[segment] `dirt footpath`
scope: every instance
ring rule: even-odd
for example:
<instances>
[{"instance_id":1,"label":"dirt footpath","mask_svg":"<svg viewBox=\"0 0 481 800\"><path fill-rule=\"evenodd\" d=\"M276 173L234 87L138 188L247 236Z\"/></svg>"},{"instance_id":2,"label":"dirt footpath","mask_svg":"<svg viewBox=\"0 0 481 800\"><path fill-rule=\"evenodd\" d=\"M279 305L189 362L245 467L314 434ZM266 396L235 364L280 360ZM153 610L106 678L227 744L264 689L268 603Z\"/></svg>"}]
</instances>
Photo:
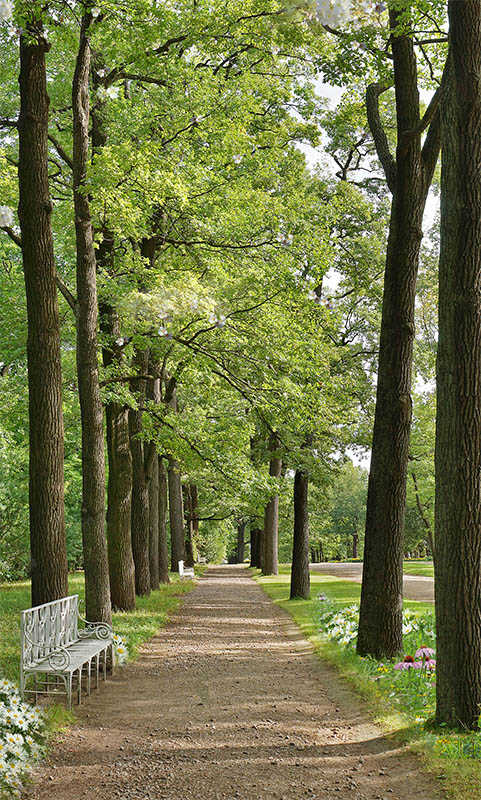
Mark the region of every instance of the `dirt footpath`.
<instances>
[{"instance_id":1,"label":"dirt footpath","mask_svg":"<svg viewBox=\"0 0 481 800\"><path fill-rule=\"evenodd\" d=\"M311 648L288 617L272 603L242 567L211 567L168 627L144 647L141 659L119 672L79 709L79 724L62 737L27 797L37 800L76 800L82 798L138 800L217 800L233 798L291 800L311 799L328 800L435 800L443 797L436 780L423 774L415 757L408 755L367 720L356 698L312 653Z\"/></svg>"},{"instance_id":2,"label":"dirt footpath","mask_svg":"<svg viewBox=\"0 0 481 800\"><path fill-rule=\"evenodd\" d=\"M434 578L423 576L415 576L404 574L403 583L403 592L405 599L434 603ZM363 564L358 562L325 562L310 565L311 572L331 575L356 582L361 583Z\"/></svg>"}]
</instances>

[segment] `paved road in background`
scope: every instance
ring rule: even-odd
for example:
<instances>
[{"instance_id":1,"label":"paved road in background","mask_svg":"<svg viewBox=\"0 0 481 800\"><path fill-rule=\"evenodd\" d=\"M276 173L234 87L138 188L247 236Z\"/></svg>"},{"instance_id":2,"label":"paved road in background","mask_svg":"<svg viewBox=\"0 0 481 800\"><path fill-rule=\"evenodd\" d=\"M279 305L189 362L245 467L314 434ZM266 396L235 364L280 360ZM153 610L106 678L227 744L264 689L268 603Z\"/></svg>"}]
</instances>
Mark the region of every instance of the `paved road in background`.
<instances>
[{"instance_id":1,"label":"paved road in background","mask_svg":"<svg viewBox=\"0 0 481 800\"><path fill-rule=\"evenodd\" d=\"M404 575L404 597L407 599L425 602L434 602L434 581L432 577ZM362 563L354 563L350 562L344 563L317 563L311 564L311 572L330 575L360 583L362 579Z\"/></svg>"}]
</instances>

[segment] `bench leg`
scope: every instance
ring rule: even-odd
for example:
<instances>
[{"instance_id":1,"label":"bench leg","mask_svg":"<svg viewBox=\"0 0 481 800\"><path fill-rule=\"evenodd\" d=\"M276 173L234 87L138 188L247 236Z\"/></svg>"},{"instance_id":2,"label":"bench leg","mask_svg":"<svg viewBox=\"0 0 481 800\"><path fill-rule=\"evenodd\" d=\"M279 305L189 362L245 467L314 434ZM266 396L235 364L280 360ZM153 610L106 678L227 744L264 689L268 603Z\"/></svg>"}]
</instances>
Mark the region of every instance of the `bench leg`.
<instances>
[{"instance_id":1,"label":"bench leg","mask_svg":"<svg viewBox=\"0 0 481 800\"><path fill-rule=\"evenodd\" d=\"M88 668L87 687L87 691L89 697L91 693L91 660L89 660L88 664Z\"/></svg>"},{"instance_id":2,"label":"bench leg","mask_svg":"<svg viewBox=\"0 0 481 800\"><path fill-rule=\"evenodd\" d=\"M100 656L98 653L96 656L96 689L100 688L99 687L99 668Z\"/></svg>"},{"instance_id":3,"label":"bench leg","mask_svg":"<svg viewBox=\"0 0 481 800\"><path fill-rule=\"evenodd\" d=\"M81 697L82 677L82 667L80 667L78 671L78 705L81 705Z\"/></svg>"},{"instance_id":4,"label":"bench leg","mask_svg":"<svg viewBox=\"0 0 481 800\"><path fill-rule=\"evenodd\" d=\"M108 680L107 679L107 648L106 648L103 653L103 671L104 681Z\"/></svg>"},{"instance_id":5,"label":"bench leg","mask_svg":"<svg viewBox=\"0 0 481 800\"><path fill-rule=\"evenodd\" d=\"M116 664L115 663L115 650L114 643L113 642L111 646L111 650L112 676L114 673Z\"/></svg>"}]
</instances>

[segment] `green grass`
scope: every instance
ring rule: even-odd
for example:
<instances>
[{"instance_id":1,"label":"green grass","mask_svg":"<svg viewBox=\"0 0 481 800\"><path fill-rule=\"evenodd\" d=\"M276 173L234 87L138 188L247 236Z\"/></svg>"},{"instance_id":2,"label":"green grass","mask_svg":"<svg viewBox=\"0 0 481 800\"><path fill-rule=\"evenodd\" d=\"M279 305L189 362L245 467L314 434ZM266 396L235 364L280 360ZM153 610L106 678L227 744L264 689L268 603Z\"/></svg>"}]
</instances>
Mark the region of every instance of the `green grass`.
<instances>
[{"instance_id":1,"label":"green grass","mask_svg":"<svg viewBox=\"0 0 481 800\"><path fill-rule=\"evenodd\" d=\"M311 600L289 600L289 566L282 565L278 576L265 577L253 570L254 577L273 601L290 614L305 636L312 644L317 655L336 668L339 673L364 700L371 714L386 732L394 735L400 742L407 743L421 755L426 767L436 780L441 780L447 796L456 800L481 800L481 774L479 761L481 757L481 735L429 731L421 724L415 722L408 712L390 704L380 688L365 660L356 655L353 649L340 647L336 642L327 640L320 634L316 613L318 606L317 596L322 592L331 600L341 603L348 604L359 601L361 585L331 576L311 573ZM405 607L418 611L432 611L432 604L413 601L404 601ZM430 565L415 563L421 567Z\"/></svg>"},{"instance_id":2,"label":"green grass","mask_svg":"<svg viewBox=\"0 0 481 800\"><path fill-rule=\"evenodd\" d=\"M193 589L194 583L188 580L180 581L177 575L171 575L171 583L151 593L149 597L137 598L137 607L134 611L113 613L113 625L115 632L121 635L127 642L130 655L135 658L139 645L151 638L159 629L165 625L169 617L179 606L182 596ZM16 682L19 677L20 641L20 611L30 607L30 585L28 581L0 585L0 675ZM78 573L69 577L69 592L84 597L84 574Z\"/></svg>"},{"instance_id":3,"label":"green grass","mask_svg":"<svg viewBox=\"0 0 481 800\"><path fill-rule=\"evenodd\" d=\"M434 570L433 563L429 561L411 560L404 560L404 573L408 575L420 576L424 576L434 578Z\"/></svg>"}]
</instances>

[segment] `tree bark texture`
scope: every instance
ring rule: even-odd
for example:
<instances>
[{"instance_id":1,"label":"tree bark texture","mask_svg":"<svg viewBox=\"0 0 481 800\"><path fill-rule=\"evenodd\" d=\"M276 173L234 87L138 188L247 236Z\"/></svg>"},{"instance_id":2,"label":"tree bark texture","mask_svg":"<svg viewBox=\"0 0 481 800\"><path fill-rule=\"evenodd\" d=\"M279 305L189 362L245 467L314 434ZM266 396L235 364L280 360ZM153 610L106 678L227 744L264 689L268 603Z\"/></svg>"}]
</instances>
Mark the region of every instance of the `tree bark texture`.
<instances>
[{"instance_id":1,"label":"tree bark texture","mask_svg":"<svg viewBox=\"0 0 481 800\"><path fill-rule=\"evenodd\" d=\"M237 544L236 553L237 563L242 564L244 563L245 553L245 539L246 521L239 521L237 527Z\"/></svg>"},{"instance_id":2,"label":"tree bark texture","mask_svg":"<svg viewBox=\"0 0 481 800\"><path fill-rule=\"evenodd\" d=\"M392 204L386 260L380 341L376 404L368 491L361 603L357 649L360 654L383 658L393 656L402 651L402 567L406 488L412 408L411 387L415 294L425 201L439 151L439 111L435 113L423 147L421 143L419 100L416 60L412 38L396 33L400 10L390 9L397 120L397 138L396 161L390 154L387 139L379 119L378 97L386 87L370 86L367 95L368 117L373 136L392 196Z\"/></svg>"},{"instance_id":3,"label":"tree bark texture","mask_svg":"<svg viewBox=\"0 0 481 800\"><path fill-rule=\"evenodd\" d=\"M167 475L163 460L159 456L158 461L159 485L159 499L158 503L159 519L159 582L165 584L170 582L169 571L169 558L168 553L167 530L168 494L167 479Z\"/></svg>"},{"instance_id":4,"label":"tree bark texture","mask_svg":"<svg viewBox=\"0 0 481 800\"><path fill-rule=\"evenodd\" d=\"M49 192L48 165L48 131L49 99L47 94L45 53L48 48L40 24L32 23L20 38L20 110L18 123L19 139L19 216L22 240L22 253L27 305L28 328L27 349L29 404L29 488L32 605L42 604L68 595L68 581L64 513L64 480L63 473L64 443L60 338L55 266L51 226L52 205Z\"/></svg>"},{"instance_id":5,"label":"tree bark texture","mask_svg":"<svg viewBox=\"0 0 481 800\"><path fill-rule=\"evenodd\" d=\"M92 18L89 13L82 18L79 46L72 87L73 124L73 184L76 240L77 316L77 335L76 350L82 438L82 531L85 586L86 615L88 620L111 622L111 606L107 544L105 530L105 466L103 412L99 383L97 327L98 323L98 307L94 239L89 200L85 188L89 156L89 125L90 109L89 78L91 58L89 28Z\"/></svg>"},{"instance_id":6,"label":"tree bark texture","mask_svg":"<svg viewBox=\"0 0 481 800\"><path fill-rule=\"evenodd\" d=\"M269 501L266 506L264 521L264 540L263 544L264 552L262 571L264 575L278 574L278 529L279 507L279 495L276 493ZM269 469L269 475L274 478L279 479L281 475L282 467L282 461L278 452L279 444L278 438L275 433L270 435L269 448L271 455Z\"/></svg>"},{"instance_id":7,"label":"tree bark texture","mask_svg":"<svg viewBox=\"0 0 481 800\"><path fill-rule=\"evenodd\" d=\"M149 551L150 581L151 589L154 590L158 589L160 580L159 575L159 474L158 457L156 453L152 464L150 479L148 484L149 492Z\"/></svg>"},{"instance_id":8,"label":"tree bark texture","mask_svg":"<svg viewBox=\"0 0 481 800\"><path fill-rule=\"evenodd\" d=\"M310 593L309 548L308 490L309 480L308 474L305 470L297 469L294 480L294 525L293 550L291 572L290 598L300 598L309 599Z\"/></svg>"},{"instance_id":9,"label":"tree bark texture","mask_svg":"<svg viewBox=\"0 0 481 800\"><path fill-rule=\"evenodd\" d=\"M159 462L155 442L151 442L144 449L145 468L148 481L149 499L149 547L150 581L152 590L159 589L159 573ZM160 377L149 382L148 395L150 401L158 405L161 400ZM150 374L156 375L158 368L158 364L150 363Z\"/></svg>"},{"instance_id":10,"label":"tree bark texture","mask_svg":"<svg viewBox=\"0 0 481 800\"><path fill-rule=\"evenodd\" d=\"M169 514L171 547L171 572L178 572L178 562L181 560L185 561L184 526L184 515L182 489L182 484L179 463L171 456L168 461Z\"/></svg>"},{"instance_id":11,"label":"tree bark texture","mask_svg":"<svg viewBox=\"0 0 481 800\"><path fill-rule=\"evenodd\" d=\"M114 609L129 611L135 608L135 572L132 549L131 529L132 477L132 462L130 446L129 421L129 408L117 402L110 401L105 405L108 461L107 510L107 531L111 600ZM122 349L117 343L120 337L120 327L118 315L109 304L101 304L100 327L108 342L103 349L103 358L104 366L122 362ZM107 254L102 246L99 248L98 265L106 266L104 262Z\"/></svg>"},{"instance_id":12,"label":"tree bark texture","mask_svg":"<svg viewBox=\"0 0 481 800\"><path fill-rule=\"evenodd\" d=\"M185 549L185 566L190 567L194 566L193 532L193 514L191 490L191 485L183 485L183 499L185 523L185 541L184 545Z\"/></svg>"},{"instance_id":13,"label":"tree bark texture","mask_svg":"<svg viewBox=\"0 0 481 800\"><path fill-rule=\"evenodd\" d=\"M481 4L476 0L452 1L448 3L450 48L448 80L442 103L442 140L441 251L439 273L439 334L437 372L437 426L435 455L436 477L435 527L436 538L435 587L437 642L436 718L438 722L465 729L477 729L481 705L481 286L481 83Z\"/></svg>"},{"instance_id":14,"label":"tree bark texture","mask_svg":"<svg viewBox=\"0 0 481 800\"><path fill-rule=\"evenodd\" d=\"M132 383L132 387L136 395L138 408L129 410L129 427L132 462L132 503L131 524L132 546L135 569L135 584L136 594L140 596L150 595L150 564L149 547L150 525L148 479L145 468L144 453L144 444L141 437L143 407L146 394L146 381L142 379L135 379ZM139 375L147 375L149 356L148 350L142 351L136 350L134 357L134 367Z\"/></svg>"},{"instance_id":15,"label":"tree bark texture","mask_svg":"<svg viewBox=\"0 0 481 800\"><path fill-rule=\"evenodd\" d=\"M250 532L250 550L251 548L250 566L258 568L260 567L260 549L262 533L260 529L254 527L251 521Z\"/></svg>"},{"instance_id":16,"label":"tree bark texture","mask_svg":"<svg viewBox=\"0 0 481 800\"><path fill-rule=\"evenodd\" d=\"M107 530L111 599L113 609L126 611L135 609L135 573L132 549L131 530L132 466L127 408L118 404L110 402L106 407L107 442L109 463L108 489Z\"/></svg>"}]
</instances>

